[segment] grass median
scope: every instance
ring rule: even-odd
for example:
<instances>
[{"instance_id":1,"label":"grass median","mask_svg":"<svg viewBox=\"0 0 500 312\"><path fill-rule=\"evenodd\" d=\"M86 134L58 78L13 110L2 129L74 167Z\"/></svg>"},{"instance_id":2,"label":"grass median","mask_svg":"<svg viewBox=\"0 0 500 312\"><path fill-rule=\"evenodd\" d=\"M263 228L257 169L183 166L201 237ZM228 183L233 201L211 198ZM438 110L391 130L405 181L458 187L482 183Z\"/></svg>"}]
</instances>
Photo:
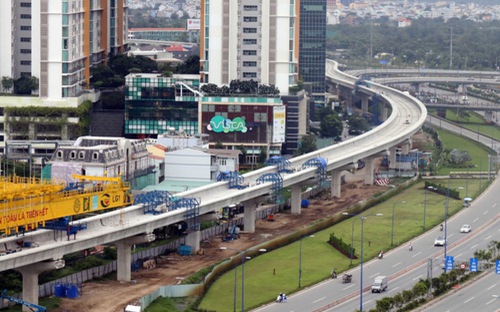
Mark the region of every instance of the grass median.
<instances>
[{"instance_id":1,"label":"grass median","mask_svg":"<svg viewBox=\"0 0 500 312\"><path fill-rule=\"evenodd\" d=\"M364 222L364 254L365 260L375 257L380 250L391 250L392 212L394 206L394 247L404 243L424 232L424 207L425 209L425 226L427 230L436 226L443 221L446 197L424 189L424 182L422 181L363 213L363 215L384 214L380 217L370 216ZM278 293L292 293L299 290L299 266L300 240L286 246L261 255L245 262L244 276L245 311L276 299ZM353 266L359 265L360 229L359 218L349 218L325 230L315 233L313 238L308 236L302 239L301 280L301 288L315 284L329 277L334 267L338 273L350 269L350 259L339 252L327 243L331 232L349 244L353 236L356 259L353 259ZM233 311L233 295L236 288L236 307L241 311L241 265L236 270L236 287L234 270L229 271L218 279L210 288L198 308L210 311L225 312ZM475 198L479 193L479 179L445 179L435 182L459 191L461 199L467 196ZM450 198L448 204L450 216L462 208L462 201ZM487 181L482 181L483 188ZM354 232L352 226L354 221Z\"/></svg>"}]
</instances>

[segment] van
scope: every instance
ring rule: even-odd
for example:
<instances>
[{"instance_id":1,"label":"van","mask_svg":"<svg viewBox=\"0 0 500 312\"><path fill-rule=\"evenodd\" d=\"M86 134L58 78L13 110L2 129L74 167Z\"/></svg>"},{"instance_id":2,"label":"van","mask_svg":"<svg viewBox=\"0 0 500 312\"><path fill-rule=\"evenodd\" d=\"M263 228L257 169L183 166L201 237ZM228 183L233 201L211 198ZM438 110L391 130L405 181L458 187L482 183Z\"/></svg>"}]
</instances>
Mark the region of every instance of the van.
<instances>
[{"instance_id":1,"label":"van","mask_svg":"<svg viewBox=\"0 0 500 312\"><path fill-rule=\"evenodd\" d=\"M372 285L372 293L377 292L382 292L386 290L388 286L388 278L385 276L377 276L374 281Z\"/></svg>"}]
</instances>

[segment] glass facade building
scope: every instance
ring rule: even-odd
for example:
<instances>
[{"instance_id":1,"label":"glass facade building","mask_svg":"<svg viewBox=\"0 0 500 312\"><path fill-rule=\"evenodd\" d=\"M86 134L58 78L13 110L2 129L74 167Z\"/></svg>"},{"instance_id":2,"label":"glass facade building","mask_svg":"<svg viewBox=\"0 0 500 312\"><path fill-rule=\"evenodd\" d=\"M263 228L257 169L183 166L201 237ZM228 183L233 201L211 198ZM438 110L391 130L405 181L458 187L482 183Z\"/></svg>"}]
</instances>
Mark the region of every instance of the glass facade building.
<instances>
[{"instance_id":1,"label":"glass facade building","mask_svg":"<svg viewBox=\"0 0 500 312\"><path fill-rule=\"evenodd\" d=\"M173 128L178 131L182 131L187 134L196 134L198 131L198 99L194 93L190 90L190 86L194 90L198 89L199 83L199 75L174 75L174 77L163 77L158 74L131 74L126 77L125 112L125 127L124 132L126 137L131 138L144 138L149 137L156 138L158 134L163 134Z\"/></svg>"},{"instance_id":2,"label":"glass facade building","mask_svg":"<svg viewBox=\"0 0 500 312\"><path fill-rule=\"evenodd\" d=\"M299 67L300 79L304 81L312 84L312 91L313 99L317 105L325 105L325 69L326 47L326 19L327 13L326 6L326 0L300 0L300 36L299 59Z\"/></svg>"}]
</instances>

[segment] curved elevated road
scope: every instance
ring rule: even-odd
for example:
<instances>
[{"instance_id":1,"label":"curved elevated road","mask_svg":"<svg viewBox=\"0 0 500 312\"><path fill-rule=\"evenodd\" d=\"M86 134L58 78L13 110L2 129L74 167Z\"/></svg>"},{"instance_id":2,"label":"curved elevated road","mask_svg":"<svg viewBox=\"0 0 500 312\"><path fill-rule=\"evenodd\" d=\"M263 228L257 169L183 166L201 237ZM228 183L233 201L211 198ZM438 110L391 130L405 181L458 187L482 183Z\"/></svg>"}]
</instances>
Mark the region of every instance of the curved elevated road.
<instances>
[{"instance_id":1,"label":"curved elevated road","mask_svg":"<svg viewBox=\"0 0 500 312\"><path fill-rule=\"evenodd\" d=\"M392 107L392 114L384 123L371 131L350 140L304 155L291 159L291 165L295 172L283 175L283 188L315 178L317 174L316 167L301 169L302 164L311 159L321 157L327 160L327 170L331 171L355 163L359 160L386 151L391 147L407 140L420 129L427 117L426 107L418 100L394 89L373 83L373 88L362 88L365 92L373 94L380 93ZM27 234L24 240L38 242L41 246L0 257L0 271L17 268L42 261L61 258L63 255L89 248L102 244L111 243L134 236L150 233L156 228L179 222L185 219L186 209L181 209L157 215L144 214L142 205L136 205L116 211L85 219L88 225L88 229L79 233L76 240L67 241L65 236L55 240L52 231L40 230ZM268 194L272 193L271 183L256 185L257 178L266 173L276 173L276 167L269 166L243 175L251 187L240 190L228 189L228 182L221 182L178 194L179 197L193 197L199 199L200 203L199 211L200 215L218 211L221 207L238 202L244 202ZM336 62L331 61L327 63L327 77L336 83L352 88L357 78L338 71ZM16 237L0 239L0 244L7 243L13 244ZM410 120L410 124L404 124L406 119Z\"/></svg>"}]
</instances>

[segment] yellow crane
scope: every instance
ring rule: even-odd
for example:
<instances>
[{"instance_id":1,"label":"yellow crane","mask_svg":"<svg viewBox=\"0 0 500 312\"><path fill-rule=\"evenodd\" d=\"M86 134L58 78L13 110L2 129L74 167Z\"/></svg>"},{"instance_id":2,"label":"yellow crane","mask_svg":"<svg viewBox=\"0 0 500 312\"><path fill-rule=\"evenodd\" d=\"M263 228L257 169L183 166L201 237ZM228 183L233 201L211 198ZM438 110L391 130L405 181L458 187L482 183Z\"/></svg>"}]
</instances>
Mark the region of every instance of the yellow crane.
<instances>
[{"instance_id":1,"label":"yellow crane","mask_svg":"<svg viewBox=\"0 0 500 312\"><path fill-rule=\"evenodd\" d=\"M33 178L22 178L16 177L0 178L0 232L9 235L13 232L19 232L21 228L25 230L33 230L39 226L44 226L46 221L93 212L127 206L133 201L129 192L130 186L128 182L122 181L121 177L108 177L72 175L75 180L67 185L63 183L55 183Z\"/></svg>"}]
</instances>

